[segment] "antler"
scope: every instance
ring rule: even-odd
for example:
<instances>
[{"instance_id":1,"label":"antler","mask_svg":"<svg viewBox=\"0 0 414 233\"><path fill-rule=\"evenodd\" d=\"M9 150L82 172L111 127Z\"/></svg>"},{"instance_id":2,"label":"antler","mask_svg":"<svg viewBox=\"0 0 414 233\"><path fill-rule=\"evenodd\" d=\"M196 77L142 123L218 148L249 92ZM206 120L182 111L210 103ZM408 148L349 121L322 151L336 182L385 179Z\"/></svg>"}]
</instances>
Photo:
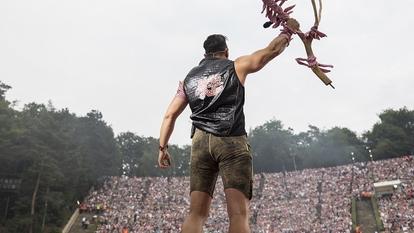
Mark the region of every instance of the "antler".
<instances>
[{"instance_id":1,"label":"antler","mask_svg":"<svg viewBox=\"0 0 414 233\"><path fill-rule=\"evenodd\" d=\"M333 65L326 65L318 63L312 49L312 42L314 38L318 40L323 37L327 35L317 30L321 19L322 5L322 0L319 0L319 15L318 13L315 0L311 0L313 8L315 20L314 25L308 33L299 32L298 35L304 44L308 59L298 58L296 60L299 64L304 65L312 69L312 70L319 78L325 85L329 85L333 88L332 82L325 73L330 72L330 70L321 67L326 67L333 68ZM307 64L302 62L306 60Z\"/></svg>"},{"instance_id":2,"label":"antler","mask_svg":"<svg viewBox=\"0 0 414 233\"><path fill-rule=\"evenodd\" d=\"M331 71L325 68L333 68L333 65L327 65L318 63L312 49L312 43L313 39L321 40L319 39L327 36L318 30L318 27L321 20L322 6L322 0L319 0L319 14L318 12L315 0L311 0L315 19L314 25L309 32L305 33L299 30L297 33L300 38L305 46L305 50L307 54L307 58L296 58L297 64L304 65L310 68L325 85L329 85L333 88L332 82L325 73L327 73ZM266 16L270 21L265 23L263 26L268 27L273 24L273 28L277 28L279 26L283 26L286 31L286 22L289 18L293 8L295 5L283 9L282 6L287 0L263 0L263 9L262 13L267 9Z\"/></svg>"}]
</instances>

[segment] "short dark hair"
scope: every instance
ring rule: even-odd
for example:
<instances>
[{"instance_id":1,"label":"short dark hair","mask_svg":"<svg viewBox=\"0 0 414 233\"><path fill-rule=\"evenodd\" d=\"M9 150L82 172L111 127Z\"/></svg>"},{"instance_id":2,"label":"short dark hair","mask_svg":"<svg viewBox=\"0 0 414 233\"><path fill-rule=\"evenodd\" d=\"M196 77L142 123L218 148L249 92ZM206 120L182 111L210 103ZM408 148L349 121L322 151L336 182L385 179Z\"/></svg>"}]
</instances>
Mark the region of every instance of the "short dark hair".
<instances>
[{"instance_id":1,"label":"short dark hair","mask_svg":"<svg viewBox=\"0 0 414 233\"><path fill-rule=\"evenodd\" d=\"M224 36L220 34L212 34L214 35L209 35L205 41L204 40L203 46L205 50L205 54L210 54L223 51L227 49L227 45L226 42L227 38Z\"/></svg>"}]
</instances>

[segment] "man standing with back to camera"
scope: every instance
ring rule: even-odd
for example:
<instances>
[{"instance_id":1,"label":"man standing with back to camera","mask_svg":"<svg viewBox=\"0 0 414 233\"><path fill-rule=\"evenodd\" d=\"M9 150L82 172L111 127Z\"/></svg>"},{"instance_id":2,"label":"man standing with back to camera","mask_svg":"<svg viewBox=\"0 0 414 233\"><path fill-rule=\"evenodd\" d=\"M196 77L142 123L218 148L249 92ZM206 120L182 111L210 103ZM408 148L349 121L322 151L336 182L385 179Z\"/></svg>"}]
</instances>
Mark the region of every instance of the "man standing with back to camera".
<instances>
[{"instance_id":1,"label":"man standing with back to camera","mask_svg":"<svg viewBox=\"0 0 414 233\"><path fill-rule=\"evenodd\" d=\"M171 166L171 159L167 150L168 146L168 141L174 129L175 121L189 103L191 110L192 130L191 134L192 142L190 165L190 211L183 224L182 233L201 233L208 214L218 174L222 177L230 225L229 233L243 233L250 232L249 223L249 206L252 195L253 175L252 158L247 138L243 108L244 102L244 85L247 75L261 70L267 63L283 52L291 39L292 34L299 29L299 23L294 19L289 19L285 28L280 35L273 39L268 46L249 55L239 57L234 61L228 59L229 54L225 36L217 34L208 36L203 45L205 50L204 59L188 73L184 81L180 83L177 93L170 104L164 117L160 131L158 163L161 169Z\"/></svg>"}]
</instances>

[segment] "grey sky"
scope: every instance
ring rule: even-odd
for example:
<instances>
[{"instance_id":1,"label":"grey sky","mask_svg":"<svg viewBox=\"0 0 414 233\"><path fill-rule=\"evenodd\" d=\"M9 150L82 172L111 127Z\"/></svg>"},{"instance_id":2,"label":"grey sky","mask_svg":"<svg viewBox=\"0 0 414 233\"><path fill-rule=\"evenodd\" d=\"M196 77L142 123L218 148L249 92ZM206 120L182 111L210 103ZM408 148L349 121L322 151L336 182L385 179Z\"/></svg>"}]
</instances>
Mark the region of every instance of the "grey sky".
<instances>
[{"instance_id":1,"label":"grey sky","mask_svg":"<svg viewBox=\"0 0 414 233\"><path fill-rule=\"evenodd\" d=\"M231 59L265 47L279 30L265 30L260 26L267 20L260 14L262 3L258 0L242 0L234 1L212 0L207 1L159 0L69 0L0 0L0 80L14 87L8 94L8 99L20 101L19 107L28 102L46 103L50 99L57 108L67 107L78 115L85 115L90 109L99 109L104 115L104 119L114 128L115 132L131 131L141 135L158 137L160 124L165 110L175 93L178 83L203 56L202 41L211 33L221 33L227 36ZM336 90L324 86L310 70L295 63L294 58L306 56L300 39L295 38L283 54L258 73L250 76L246 84L246 98L245 111L247 128L255 127L275 117L297 132L306 130L309 123L325 129L335 126L347 127L359 133L369 130L378 119L377 114L387 108L407 107L413 110L414 96L414 66L412 56L414 49L412 38L414 34L414 0L403 0L395 2L367 0L325 1L320 30L328 34L328 38L313 42L315 53L321 63L332 64L336 66L328 76L333 80ZM189 144L190 112L188 108L178 119L171 143ZM288 0L297 6L293 14L300 22L303 30L308 29L313 22L310 1Z\"/></svg>"}]
</instances>

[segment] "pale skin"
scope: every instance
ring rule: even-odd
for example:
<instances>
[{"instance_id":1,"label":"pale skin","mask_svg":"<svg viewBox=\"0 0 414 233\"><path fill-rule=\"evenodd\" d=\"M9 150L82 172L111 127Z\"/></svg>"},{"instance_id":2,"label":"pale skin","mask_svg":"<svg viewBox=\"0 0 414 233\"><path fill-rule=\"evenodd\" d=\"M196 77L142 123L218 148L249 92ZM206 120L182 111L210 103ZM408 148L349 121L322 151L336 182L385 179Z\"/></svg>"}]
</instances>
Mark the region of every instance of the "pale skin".
<instances>
[{"instance_id":1,"label":"pale skin","mask_svg":"<svg viewBox=\"0 0 414 233\"><path fill-rule=\"evenodd\" d=\"M244 85L248 74L254 73L260 70L272 60L283 52L289 42L288 36L279 35L270 42L265 48L258 50L251 54L239 57L234 62L235 70L240 82ZM229 233L250 233L249 222L249 208L250 202L243 193L236 189L229 188L224 190L227 204L227 210L230 222ZM208 216L210 206L212 198L206 193L198 191L192 191L190 197L190 208L189 215L186 217L182 227L182 233L202 233L202 228ZM187 106L188 102L185 98L179 97L174 97L167 109L163 119L160 131L160 136L159 140L160 146L165 147L174 129L175 121ZM167 149L160 149L158 159L158 164L160 168L164 169L171 166L171 157ZM299 23L294 19L289 19L287 23L288 27L295 31L299 31ZM214 57L228 59L228 49L224 51L215 53Z\"/></svg>"}]
</instances>

